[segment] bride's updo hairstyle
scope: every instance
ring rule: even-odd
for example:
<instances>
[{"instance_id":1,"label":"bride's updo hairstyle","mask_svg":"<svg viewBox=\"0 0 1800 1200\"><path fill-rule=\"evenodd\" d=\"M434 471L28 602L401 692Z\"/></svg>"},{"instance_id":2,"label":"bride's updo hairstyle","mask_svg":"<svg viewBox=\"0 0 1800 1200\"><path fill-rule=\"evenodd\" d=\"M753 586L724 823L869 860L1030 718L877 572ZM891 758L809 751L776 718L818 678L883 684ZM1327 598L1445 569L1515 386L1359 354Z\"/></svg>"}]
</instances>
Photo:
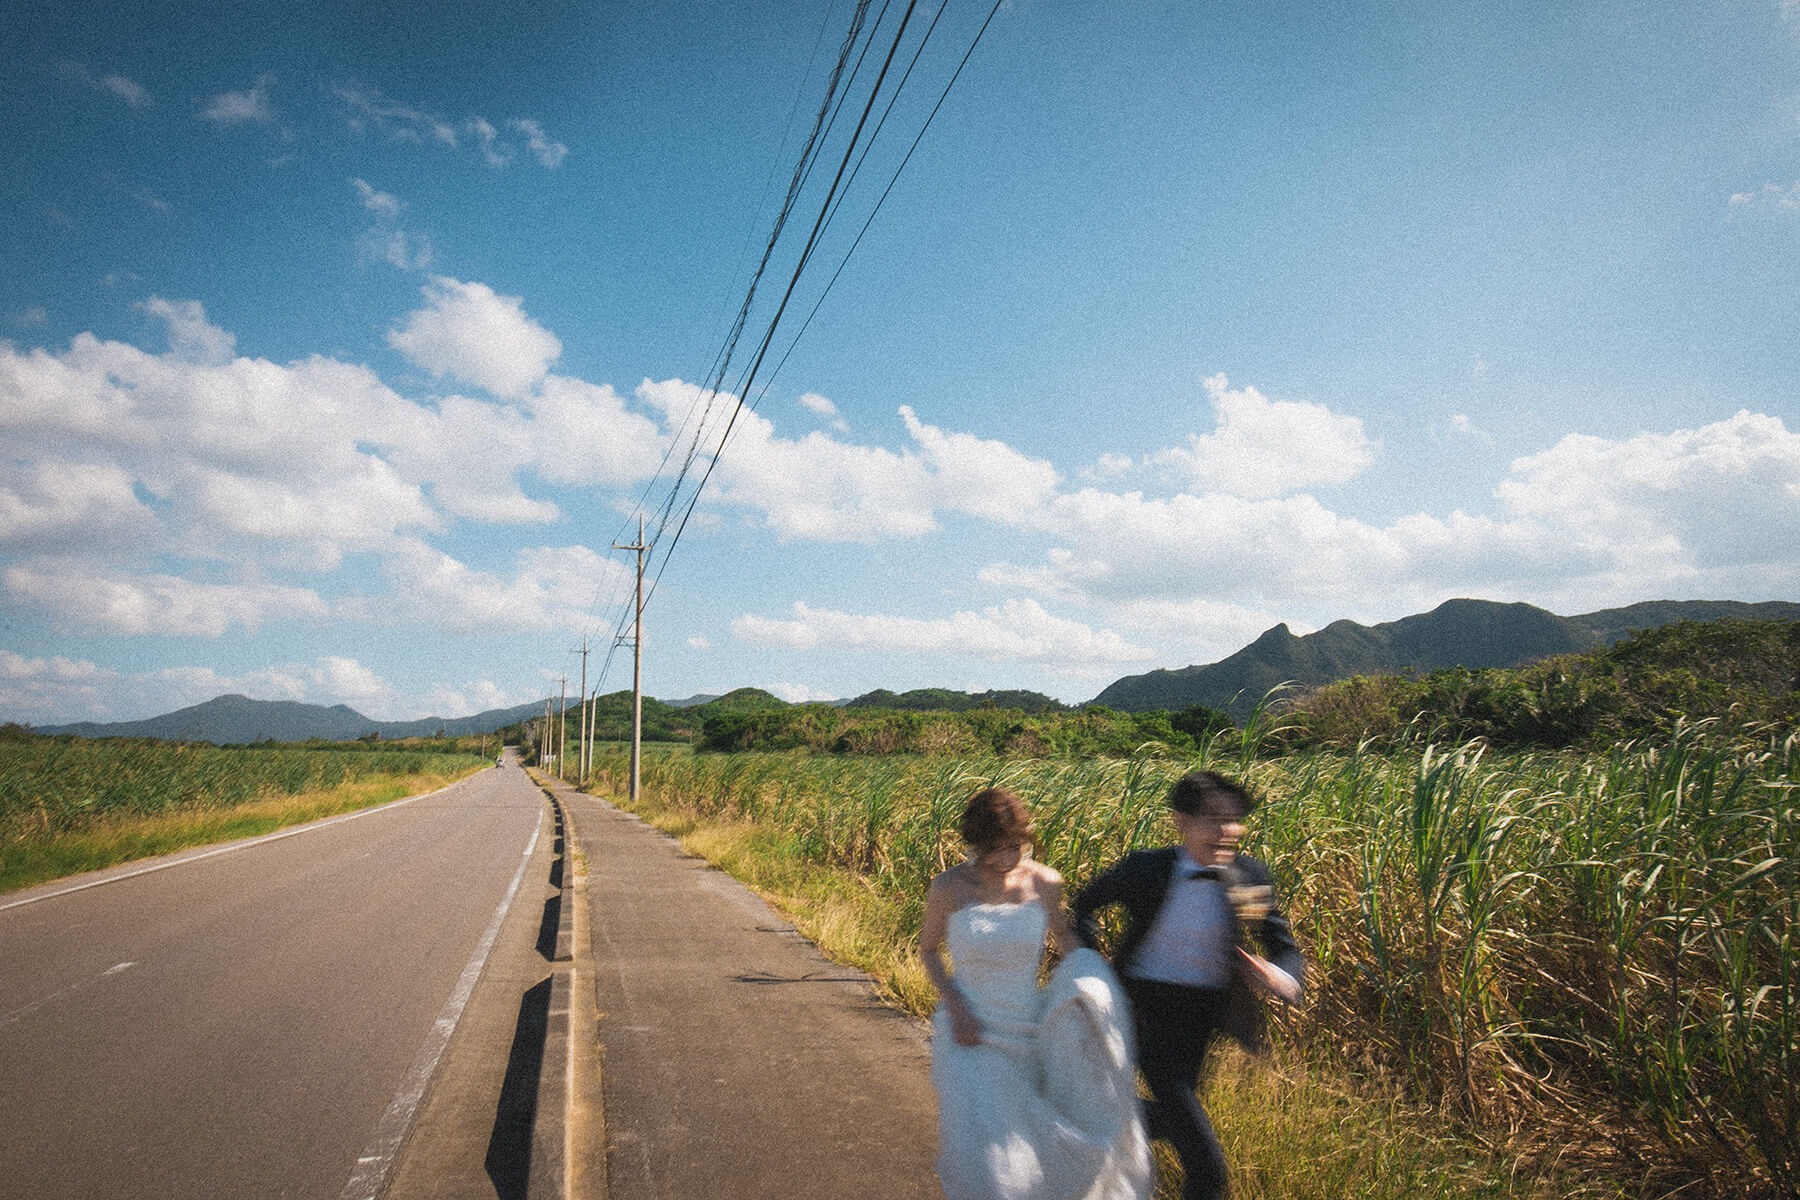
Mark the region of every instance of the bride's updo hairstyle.
<instances>
[{"instance_id":1,"label":"bride's updo hairstyle","mask_svg":"<svg viewBox=\"0 0 1800 1200\"><path fill-rule=\"evenodd\" d=\"M1007 788L992 787L976 792L968 801L959 826L964 843L977 852L999 847L1028 843L1032 836L1030 814L1022 800Z\"/></svg>"}]
</instances>

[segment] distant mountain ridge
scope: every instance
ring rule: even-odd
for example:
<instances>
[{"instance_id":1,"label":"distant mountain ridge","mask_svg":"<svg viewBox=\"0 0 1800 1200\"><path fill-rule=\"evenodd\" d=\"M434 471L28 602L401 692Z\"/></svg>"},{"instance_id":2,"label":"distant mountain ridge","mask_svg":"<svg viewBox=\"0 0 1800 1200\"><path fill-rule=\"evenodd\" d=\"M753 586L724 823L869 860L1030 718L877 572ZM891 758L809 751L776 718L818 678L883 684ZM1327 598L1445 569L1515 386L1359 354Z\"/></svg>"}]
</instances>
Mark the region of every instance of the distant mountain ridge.
<instances>
[{"instance_id":1,"label":"distant mountain ridge","mask_svg":"<svg viewBox=\"0 0 1800 1200\"><path fill-rule=\"evenodd\" d=\"M134 721L110 723L85 722L35 728L41 734L72 734L83 737L139 737L212 742L216 744L245 744L268 740L283 742L312 740L349 741L375 734L383 738L427 737L442 733L446 735L477 735L491 732L544 712L544 700L454 719L432 717L411 721L376 721L344 705L325 706L289 701L259 701L234 693L155 717Z\"/></svg>"},{"instance_id":2,"label":"distant mountain ridge","mask_svg":"<svg viewBox=\"0 0 1800 1200\"><path fill-rule=\"evenodd\" d=\"M1269 690L1287 681L1312 688L1356 675L1426 672L1448 667L1485 668L1514 666L1545 657L1611 645L1638 631L1682 620L1800 620L1800 604L1785 602L1653 601L1566 618L1528 604L1455 598L1428 612L1369 627L1342 619L1311 635L1294 636L1285 623L1276 625L1240 651L1216 663L1128 676L1106 687L1092 703L1122 711L1179 710L1198 703L1222 709L1241 719Z\"/></svg>"},{"instance_id":3,"label":"distant mountain ridge","mask_svg":"<svg viewBox=\"0 0 1800 1200\"><path fill-rule=\"evenodd\" d=\"M1241 650L1220 662L1124 677L1105 688L1092 703L1125 712L1178 711L1199 703L1242 717L1272 688L1289 680L1310 688L1354 675L1436 670L1445 667L1509 667L1552 655L1611 645L1635 632L1683 620L1800 620L1800 604L1787 602L1653 601L1566 618L1527 604L1455 598L1428 612L1369 627L1342 619L1311 635L1295 636L1285 623L1276 625ZM544 713L545 700L459 718L431 717L413 721L376 721L342 704L327 707L290 701L261 701L233 694L145 720L110 723L85 722L36 728L33 732L91 737L142 737L245 745L261 741L353 740L373 734L386 738L486 734ZM1028 692L951 693L922 689L898 695L881 689L835 705L971 708L987 700L998 706L1059 707L1051 698ZM672 706L735 709L786 706L779 698L756 689L741 688L722 696L695 696Z\"/></svg>"}]
</instances>

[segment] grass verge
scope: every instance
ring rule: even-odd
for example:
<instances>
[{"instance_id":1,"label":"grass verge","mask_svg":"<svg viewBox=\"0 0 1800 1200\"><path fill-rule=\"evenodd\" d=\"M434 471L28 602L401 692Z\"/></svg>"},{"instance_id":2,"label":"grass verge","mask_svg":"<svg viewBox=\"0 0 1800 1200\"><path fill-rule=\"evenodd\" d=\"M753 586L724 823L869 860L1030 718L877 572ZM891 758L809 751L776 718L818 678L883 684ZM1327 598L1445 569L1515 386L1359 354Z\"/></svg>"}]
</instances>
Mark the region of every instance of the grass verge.
<instances>
[{"instance_id":1,"label":"grass verge","mask_svg":"<svg viewBox=\"0 0 1800 1200\"><path fill-rule=\"evenodd\" d=\"M1236 1200L1539 1200L1548 1196L1610 1200L1624 1193L1604 1180L1522 1162L1449 1133L1429 1110L1410 1109L1391 1094L1373 1094L1346 1072L1302 1061L1293 1049L1279 1046L1257 1061L1235 1051L1215 1053L1203 1086L1202 1100L1226 1149ZM759 893L832 959L869 972L888 1003L924 1018L936 1001L916 954L915 932L904 906L852 872L806 863L788 836L742 820L697 818L690 812L662 808L646 795L636 813ZM1179 1197L1179 1170L1166 1146L1158 1142L1159 1200Z\"/></svg>"},{"instance_id":2,"label":"grass verge","mask_svg":"<svg viewBox=\"0 0 1800 1200\"><path fill-rule=\"evenodd\" d=\"M367 778L328 789L261 799L226 808L176 808L156 814L102 818L79 830L27 837L0 846L0 894L90 871L194 847L270 833L286 827L366 808L440 788L470 772L443 774L426 773Z\"/></svg>"}]
</instances>

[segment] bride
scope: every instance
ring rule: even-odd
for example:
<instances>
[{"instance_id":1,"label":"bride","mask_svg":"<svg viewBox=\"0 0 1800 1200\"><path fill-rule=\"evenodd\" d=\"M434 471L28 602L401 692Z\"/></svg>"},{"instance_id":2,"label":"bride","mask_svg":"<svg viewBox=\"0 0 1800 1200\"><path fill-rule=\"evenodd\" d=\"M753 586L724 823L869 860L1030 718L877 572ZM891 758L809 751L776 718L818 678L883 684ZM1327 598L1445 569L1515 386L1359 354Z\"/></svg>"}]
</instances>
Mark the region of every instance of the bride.
<instances>
[{"instance_id":1,"label":"bride","mask_svg":"<svg viewBox=\"0 0 1800 1200\"><path fill-rule=\"evenodd\" d=\"M947 1200L1143 1200L1153 1181L1139 1104L1129 1019L1119 984L1102 955L1080 946L1063 909L1061 876L1029 856L1030 817L1020 798L1004 788L988 788L970 797L961 824L969 858L932 879L921 927L921 958L941 1001L933 1019L933 1082L939 1095L939 1177ZM1043 988L1038 983L1047 936L1064 957Z\"/></svg>"}]
</instances>

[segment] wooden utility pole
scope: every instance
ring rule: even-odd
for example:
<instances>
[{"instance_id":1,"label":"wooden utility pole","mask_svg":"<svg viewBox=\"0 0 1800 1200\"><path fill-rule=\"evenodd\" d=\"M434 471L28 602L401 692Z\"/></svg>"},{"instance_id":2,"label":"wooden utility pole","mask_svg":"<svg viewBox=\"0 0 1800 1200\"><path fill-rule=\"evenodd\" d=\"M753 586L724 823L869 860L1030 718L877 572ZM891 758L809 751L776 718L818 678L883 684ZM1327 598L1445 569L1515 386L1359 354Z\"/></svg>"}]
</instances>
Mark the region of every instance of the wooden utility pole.
<instances>
[{"instance_id":1,"label":"wooden utility pole","mask_svg":"<svg viewBox=\"0 0 1800 1200\"><path fill-rule=\"evenodd\" d=\"M633 642L634 649L632 739L630 765L629 798L634 804L639 797L641 768L642 689L641 685L644 555L648 547L644 544L643 519L640 514L638 535L635 543L625 546L614 543L614 548L635 550L636 554L636 591Z\"/></svg>"},{"instance_id":2,"label":"wooden utility pole","mask_svg":"<svg viewBox=\"0 0 1800 1200\"><path fill-rule=\"evenodd\" d=\"M587 754L588 764L587 771L584 776L592 771L592 759L593 743L597 738L597 696L599 683L597 680L595 690L595 695L584 702L588 711L588 739Z\"/></svg>"},{"instance_id":3,"label":"wooden utility pole","mask_svg":"<svg viewBox=\"0 0 1800 1200\"><path fill-rule=\"evenodd\" d=\"M558 732L557 773L559 779L565 779L564 763L566 755L566 672L559 682L559 696L557 713L558 719Z\"/></svg>"},{"instance_id":4,"label":"wooden utility pole","mask_svg":"<svg viewBox=\"0 0 1800 1200\"><path fill-rule=\"evenodd\" d=\"M582 657L580 739L578 750L578 763L577 782L578 786L586 783L589 765L589 711L586 699L586 676L587 658L589 651L586 635L580 652Z\"/></svg>"}]
</instances>

